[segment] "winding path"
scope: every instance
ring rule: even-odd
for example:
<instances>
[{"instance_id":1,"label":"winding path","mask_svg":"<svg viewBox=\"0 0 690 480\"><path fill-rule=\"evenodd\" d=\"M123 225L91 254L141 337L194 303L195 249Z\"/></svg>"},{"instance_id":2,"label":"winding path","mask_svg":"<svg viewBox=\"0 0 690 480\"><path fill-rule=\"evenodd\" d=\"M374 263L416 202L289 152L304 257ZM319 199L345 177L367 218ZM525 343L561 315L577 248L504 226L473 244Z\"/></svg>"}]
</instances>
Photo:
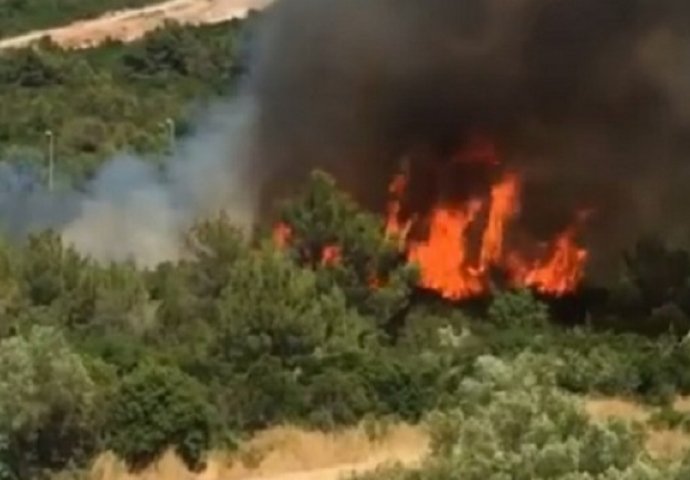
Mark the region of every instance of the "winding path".
<instances>
[{"instance_id":1,"label":"winding path","mask_svg":"<svg viewBox=\"0 0 690 480\"><path fill-rule=\"evenodd\" d=\"M182 24L212 24L246 16L249 10L265 8L272 0L168 0L168 1L140 8L110 12L94 19L79 21L60 27L29 32L21 35L0 40L0 49L23 48L48 36L56 43L65 48L76 49L90 48L111 39L129 42L137 39L168 21L175 21Z\"/></svg>"}]
</instances>

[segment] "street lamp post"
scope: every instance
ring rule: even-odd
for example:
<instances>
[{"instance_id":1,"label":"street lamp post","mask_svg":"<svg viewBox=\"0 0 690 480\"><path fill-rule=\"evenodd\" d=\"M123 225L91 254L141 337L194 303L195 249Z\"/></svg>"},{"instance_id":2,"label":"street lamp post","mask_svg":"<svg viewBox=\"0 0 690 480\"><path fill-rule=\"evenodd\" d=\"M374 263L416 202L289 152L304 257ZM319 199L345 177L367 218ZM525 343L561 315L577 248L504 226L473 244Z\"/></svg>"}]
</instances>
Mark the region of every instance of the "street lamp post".
<instances>
[{"instance_id":1,"label":"street lamp post","mask_svg":"<svg viewBox=\"0 0 690 480\"><path fill-rule=\"evenodd\" d=\"M46 130L45 134L48 140L48 191L53 192L54 165L54 133L50 130Z\"/></svg>"},{"instance_id":2,"label":"street lamp post","mask_svg":"<svg viewBox=\"0 0 690 480\"><path fill-rule=\"evenodd\" d=\"M175 139L176 135L175 123L172 118L166 118L165 123L167 127L168 134L169 148L170 154L174 154L176 149L176 143Z\"/></svg>"}]
</instances>

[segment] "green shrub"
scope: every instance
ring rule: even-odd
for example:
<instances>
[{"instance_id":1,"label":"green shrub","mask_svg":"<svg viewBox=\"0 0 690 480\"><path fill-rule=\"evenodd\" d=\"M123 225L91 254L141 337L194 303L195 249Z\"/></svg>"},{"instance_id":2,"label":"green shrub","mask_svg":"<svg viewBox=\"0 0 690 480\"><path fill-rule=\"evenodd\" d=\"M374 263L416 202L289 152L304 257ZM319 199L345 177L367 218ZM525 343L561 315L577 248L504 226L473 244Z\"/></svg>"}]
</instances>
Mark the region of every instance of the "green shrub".
<instances>
[{"instance_id":1,"label":"green shrub","mask_svg":"<svg viewBox=\"0 0 690 480\"><path fill-rule=\"evenodd\" d=\"M673 429L682 429L685 431L690 432L690 413L677 410L671 406L667 405L660 408L651 415L648 422L653 428L662 429L660 428Z\"/></svg>"},{"instance_id":2,"label":"green shrub","mask_svg":"<svg viewBox=\"0 0 690 480\"><path fill-rule=\"evenodd\" d=\"M500 327L524 327L528 328L539 327L543 327L548 323L549 314L547 306L537 300L529 290L520 290L503 292L496 295L491 304L488 311L488 318L491 322Z\"/></svg>"},{"instance_id":3,"label":"green shrub","mask_svg":"<svg viewBox=\"0 0 690 480\"><path fill-rule=\"evenodd\" d=\"M33 327L28 334L0 340L0 478L35 478L40 472L60 470L69 464L83 464L98 448L98 427L94 422L96 387L80 356L71 349L60 332L52 328Z\"/></svg>"},{"instance_id":4,"label":"green shrub","mask_svg":"<svg viewBox=\"0 0 690 480\"><path fill-rule=\"evenodd\" d=\"M418 470L408 471L394 470L364 476L371 479L405 479L436 480L458 478L465 480L504 479L557 480L670 479L675 475L677 466L665 466L658 464L646 455L643 446L644 437L640 426L619 422L591 423L588 416L575 400L556 387L557 362L547 357L525 354L508 363L494 357L478 358L473 375L465 380L459 388L456 407L448 412L437 413L430 417L432 456Z\"/></svg>"},{"instance_id":5,"label":"green shrub","mask_svg":"<svg viewBox=\"0 0 690 480\"><path fill-rule=\"evenodd\" d=\"M145 364L123 379L111 402L106 419L107 446L128 463L132 469L141 469L156 459L168 448L172 446L190 468L197 469L203 465L203 457L211 445L212 435L212 410L206 400L203 388L198 383L175 368L164 367L151 364Z\"/></svg>"},{"instance_id":6,"label":"green shrub","mask_svg":"<svg viewBox=\"0 0 690 480\"><path fill-rule=\"evenodd\" d=\"M637 392L641 383L640 374L634 363L630 361L630 354L606 345L596 345L588 351L580 349L565 349L558 353L563 362L563 368L559 369L558 379L561 386L571 391L584 394L594 392L609 395L631 395Z\"/></svg>"},{"instance_id":7,"label":"green shrub","mask_svg":"<svg viewBox=\"0 0 690 480\"><path fill-rule=\"evenodd\" d=\"M685 456L678 469L674 478L674 480L684 480L690 478L690 451Z\"/></svg>"},{"instance_id":8,"label":"green shrub","mask_svg":"<svg viewBox=\"0 0 690 480\"><path fill-rule=\"evenodd\" d=\"M311 379L307 394L309 398L307 404L310 410L307 417L311 424L323 429L331 429L339 425L354 424L368 412L374 410L372 397L371 393L360 377L355 374L334 370L326 370L321 374Z\"/></svg>"}]
</instances>

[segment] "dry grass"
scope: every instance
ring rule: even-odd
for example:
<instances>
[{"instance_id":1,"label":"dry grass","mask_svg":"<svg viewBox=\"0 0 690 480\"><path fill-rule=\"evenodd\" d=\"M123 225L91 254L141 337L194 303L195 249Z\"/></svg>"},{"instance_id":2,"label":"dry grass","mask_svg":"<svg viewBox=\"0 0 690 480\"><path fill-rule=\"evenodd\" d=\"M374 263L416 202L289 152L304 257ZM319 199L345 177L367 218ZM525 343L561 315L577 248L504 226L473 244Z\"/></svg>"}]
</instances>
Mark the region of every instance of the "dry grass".
<instances>
[{"instance_id":1,"label":"dry grass","mask_svg":"<svg viewBox=\"0 0 690 480\"><path fill-rule=\"evenodd\" d=\"M370 470L384 463L395 462L414 464L423 458L428 448L428 438L420 428L405 425L394 425L379 440L372 440L366 433L364 428L349 429L333 434L305 431L292 427L280 427L261 432L232 456L217 453L211 456L208 467L205 471L197 474L189 472L178 458L172 453L167 454L151 468L137 474L128 473L123 464L109 454L100 457L92 470L91 480L335 480L353 471ZM595 420L618 418L646 423L652 413L652 409L622 398L590 398L585 403L586 412ZM690 448L690 435L678 430L660 429L649 431L647 447L651 454L658 458L676 458ZM674 407L679 410L690 411L690 397L676 400Z\"/></svg>"},{"instance_id":2,"label":"dry grass","mask_svg":"<svg viewBox=\"0 0 690 480\"><path fill-rule=\"evenodd\" d=\"M639 404L626 399L616 398L590 398L585 403L585 409L590 416L596 420L605 420L615 418L620 418L644 423L648 420L651 414L650 410Z\"/></svg>"},{"instance_id":3,"label":"dry grass","mask_svg":"<svg viewBox=\"0 0 690 480\"><path fill-rule=\"evenodd\" d=\"M428 443L426 436L420 429L405 425L396 425L379 440L371 440L362 428L352 429L333 434L307 432L291 427L274 428L259 434L231 458L221 454L212 455L207 470L199 474L190 473L173 453L166 454L155 466L137 474L128 473L123 464L110 455L104 455L94 464L91 480L238 480L249 479L294 480L335 480L345 473L370 469L387 462L400 462L411 464L420 460L426 452Z\"/></svg>"},{"instance_id":4,"label":"dry grass","mask_svg":"<svg viewBox=\"0 0 690 480\"><path fill-rule=\"evenodd\" d=\"M617 398L598 398L586 400L585 409L594 420L604 420L614 418L618 418L646 423L652 414L651 409L629 400ZM690 435L684 431L668 429L655 429L649 428L646 446L650 454L658 458L677 458L690 449ZM682 411L690 411L690 398L679 398L674 404L675 408Z\"/></svg>"}]
</instances>

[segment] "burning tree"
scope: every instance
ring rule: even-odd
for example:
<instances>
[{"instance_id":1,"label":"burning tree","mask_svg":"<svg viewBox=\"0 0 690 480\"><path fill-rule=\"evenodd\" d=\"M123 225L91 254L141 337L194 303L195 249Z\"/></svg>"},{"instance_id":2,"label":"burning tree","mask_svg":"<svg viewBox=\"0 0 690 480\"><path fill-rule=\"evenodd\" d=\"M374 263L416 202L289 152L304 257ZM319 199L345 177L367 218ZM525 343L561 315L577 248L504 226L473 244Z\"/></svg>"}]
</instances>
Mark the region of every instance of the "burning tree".
<instances>
[{"instance_id":1,"label":"burning tree","mask_svg":"<svg viewBox=\"0 0 690 480\"><path fill-rule=\"evenodd\" d=\"M485 196L475 194L459 200L457 196L445 198L438 187L438 197L427 210L416 210L409 200L410 186L414 180L408 168L394 176L389 187L386 217L383 223L373 215L364 212L345 194L337 189L332 178L321 172L314 173L308 186L297 199L286 205L274 230L274 244L290 252L300 264L323 270L347 292L354 304L367 306L367 313L388 318L405 305L404 297L410 293L410 266L418 267L418 285L450 300L461 300L484 295L491 289L498 271L503 278L503 286L510 288L530 288L547 295L560 296L576 290L583 276L588 252L578 245L578 234L586 215L581 214L551 241L528 244L512 244L511 229L518 226L522 181L518 173L504 170L492 143L474 141L447 162L451 167L458 164L464 168L498 170ZM373 306L382 295L390 295L392 289L397 293L382 305ZM439 177L447 173L439 171Z\"/></svg>"},{"instance_id":2,"label":"burning tree","mask_svg":"<svg viewBox=\"0 0 690 480\"><path fill-rule=\"evenodd\" d=\"M300 264L309 266L318 272L324 285L336 284L345 292L349 305L385 324L407 306L410 294L416 281L416 269L408 265L395 243L386 237L382 220L375 215L363 211L348 195L338 190L333 179L325 173L318 171L313 173L309 183L295 199L285 204L280 214L280 219L274 230L274 241Z\"/></svg>"}]
</instances>

